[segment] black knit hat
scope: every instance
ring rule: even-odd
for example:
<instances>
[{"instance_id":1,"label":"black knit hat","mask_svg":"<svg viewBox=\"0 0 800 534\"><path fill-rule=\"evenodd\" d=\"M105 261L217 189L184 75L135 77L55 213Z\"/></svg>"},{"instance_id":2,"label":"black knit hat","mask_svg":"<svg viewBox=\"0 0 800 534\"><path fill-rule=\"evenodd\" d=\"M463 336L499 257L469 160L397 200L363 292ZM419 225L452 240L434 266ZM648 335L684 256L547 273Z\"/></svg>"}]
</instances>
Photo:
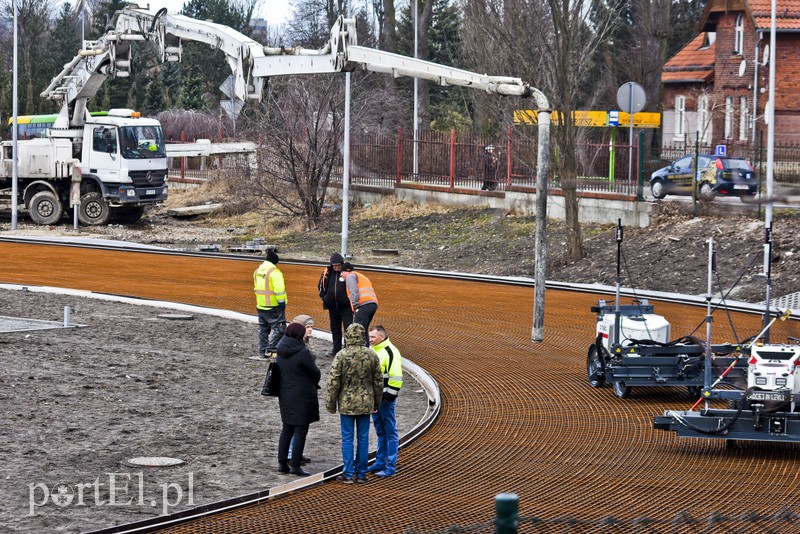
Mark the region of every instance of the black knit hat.
<instances>
[{"instance_id":1,"label":"black knit hat","mask_svg":"<svg viewBox=\"0 0 800 534\"><path fill-rule=\"evenodd\" d=\"M338 253L333 253L330 259L330 264L333 265L341 264L345 261L342 255Z\"/></svg>"},{"instance_id":2,"label":"black knit hat","mask_svg":"<svg viewBox=\"0 0 800 534\"><path fill-rule=\"evenodd\" d=\"M350 262L346 262L342 264L342 271L352 271L353 269L353 267L351 263Z\"/></svg>"},{"instance_id":3,"label":"black knit hat","mask_svg":"<svg viewBox=\"0 0 800 534\"><path fill-rule=\"evenodd\" d=\"M266 261L268 261L274 264L278 264L279 262L279 257L275 250L273 249L269 249L266 254Z\"/></svg>"}]
</instances>

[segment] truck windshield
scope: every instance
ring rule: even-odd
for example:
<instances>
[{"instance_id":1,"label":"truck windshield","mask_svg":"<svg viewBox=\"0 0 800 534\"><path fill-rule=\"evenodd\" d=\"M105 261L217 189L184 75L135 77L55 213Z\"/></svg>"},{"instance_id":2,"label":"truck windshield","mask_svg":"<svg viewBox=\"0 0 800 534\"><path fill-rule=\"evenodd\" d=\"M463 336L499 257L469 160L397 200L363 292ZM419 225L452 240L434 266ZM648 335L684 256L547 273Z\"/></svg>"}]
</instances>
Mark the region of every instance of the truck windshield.
<instances>
[{"instance_id":1,"label":"truck windshield","mask_svg":"<svg viewBox=\"0 0 800 534\"><path fill-rule=\"evenodd\" d=\"M139 159L162 158L166 157L164 142L161 128L158 126L125 126L120 128L120 136L121 154L123 158L130 159Z\"/></svg>"}]
</instances>

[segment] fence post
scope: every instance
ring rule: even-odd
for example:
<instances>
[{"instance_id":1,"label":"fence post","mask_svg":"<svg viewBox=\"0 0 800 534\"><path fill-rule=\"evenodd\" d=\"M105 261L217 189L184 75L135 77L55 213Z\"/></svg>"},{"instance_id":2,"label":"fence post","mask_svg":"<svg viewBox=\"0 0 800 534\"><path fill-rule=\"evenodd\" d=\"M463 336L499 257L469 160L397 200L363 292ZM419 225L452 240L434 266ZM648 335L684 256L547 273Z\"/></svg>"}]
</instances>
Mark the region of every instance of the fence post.
<instances>
[{"instance_id":1,"label":"fence post","mask_svg":"<svg viewBox=\"0 0 800 534\"><path fill-rule=\"evenodd\" d=\"M397 154L396 185L400 185L401 181L402 157L402 129L401 127L398 128L397 145Z\"/></svg>"},{"instance_id":2,"label":"fence post","mask_svg":"<svg viewBox=\"0 0 800 534\"><path fill-rule=\"evenodd\" d=\"M506 191L511 186L512 182L511 175L512 177L512 126L508 124L507 147L507 170L506 187Z\"/></svg>"},{"instance_id":3,"label":"fence post","mask_svg":"<svg viewBox=\"0 0 800 534\"><path fill-rule=\"evenodd\" d=\"M643 195L644 185L644 152L642 149L644 142L645 132L641 131L639 131L638 142L637 152L638 150L637 166L638 170L637 201L643 201L644 199Z\"/></svg>"},{"instance_id":4,"label":"fence post","mask_svg":"<svg viewBox=\"0 0 800 534\"><path fill-rule=\"evenodd\" d=\"M185 177L186 157L181 157L180 177L182 181L186 178ZM181 130L181 143L185 143L185 131Z\"/></svg>"},{"instance_id":5,"label":"fence post","mask_svg":"<svg viewBox=\"0 0 800 534\"><path fill-rule=\"evenodd\" d=\"M518 532L519 519L518 510L519 500L517 495L512 493L502 493L495 496L495 511L496 515L495 524L495 534L514 534Z\"/></svg>"},{"instance_id":6,"label":"fence post","mask_svg":"<svg viewBox=\"0 0 800 534\"><path fill-rule=\"evenodd\" d=\"M450 155L449 178L449 185L452 190L455 185L455 173L456 151L456 134L455 129L451 129L450 144Z\"/></svg>"}]
</instances>

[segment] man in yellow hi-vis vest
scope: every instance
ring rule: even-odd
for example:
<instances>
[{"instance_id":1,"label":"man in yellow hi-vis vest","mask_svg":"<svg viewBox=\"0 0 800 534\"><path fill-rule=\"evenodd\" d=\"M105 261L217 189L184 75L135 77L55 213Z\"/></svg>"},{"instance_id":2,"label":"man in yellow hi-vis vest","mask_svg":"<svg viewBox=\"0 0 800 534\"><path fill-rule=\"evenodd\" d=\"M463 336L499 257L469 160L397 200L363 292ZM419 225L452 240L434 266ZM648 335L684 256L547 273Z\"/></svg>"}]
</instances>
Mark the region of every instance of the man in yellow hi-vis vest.
<instances>
[{"instance_id":1,"label":"man in yellow hi-vis vest","mask_svg":"<svg viewBox=\"0 0 800 534\"><path fill-rule=\"evenodd\" d=\"M284 278L282 273L277 267L279 258L276 252L270 248L266 255L266 260L254 271L254 290L256 298L259 328L259 342L258 355L250 359L264 360L275 355L277 343L282 337L286 327L286 309L287 297Z\"/></svg>"},{"instance_id":2,"label":"man in yellow hi-vis vest","mask_svg":"<svg viewBox=\"0 0 800 534\"><path fill-rule=\"evenodd\" d=\"M400 352L391 342L385 329L381 324L371 328L368 335L373 351L378 355L383 379L382 399L378 410L372 414L372 418L377 437L377 449L375 463L367 470L380 478L388 477L395 474L398 455L399 441L395 413L395 402L403 384L402 357Z\"/></svg>"}]
</instances>

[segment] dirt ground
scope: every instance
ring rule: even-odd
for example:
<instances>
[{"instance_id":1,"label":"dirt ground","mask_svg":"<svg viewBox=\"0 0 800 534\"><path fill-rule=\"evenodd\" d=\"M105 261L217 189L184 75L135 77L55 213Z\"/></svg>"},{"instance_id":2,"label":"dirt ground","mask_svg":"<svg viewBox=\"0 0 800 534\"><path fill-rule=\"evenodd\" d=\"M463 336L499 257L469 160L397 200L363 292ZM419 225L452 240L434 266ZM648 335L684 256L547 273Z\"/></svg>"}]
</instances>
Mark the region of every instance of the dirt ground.
<instances>
[{"instance_id":1,"label":"dirt ground","mask_svg":"<svg viewBox=\"0 0 800 534\"><path fill-rule=\"evenodd\" d=\"M415 206L387 201L377 205L352 207L349 225L349 249L355 265L359 263L510 276L534 277L534 217L487 208L457 208L434 205ZM708 287L708 239L714 237L718 267L713 290L740 301L761 302L765 297L765 278L756 276L763 271L764 216L753 206L743 214L736 199L725 199L699 205L696 217L689 202L659 201L660 213L647 228L625 227L622 259L623 287L704 295ZM129 241L167 247L197 250L200 245L217 245L224 251L258 237L277 246L282 258L327 261L331 253L341 249L341 220L334 205L317 228L307 231L296 221L274 221L262 212L226 217L220 216L177 218L168 216L166 207L149 209L140 223L127 226L113 225L80 229L76 234L66 219L58 226L44 228L31 224L25 215L20 217L19 234L70 235ZM565 260L567 233L564 223L548 220L548 280L615 285L617 248L614 225L582 224L584 259L573 263ZM771 294L774 298L800 291L800 234L796 230L800 210L781 209L774 212ZM10 212L0 209L0 236L9 228ZM173 205L198 200L196 194L183 201L181 191L171 192Z\"/></svg>"},{"instance_id":2,"label":"dirt ground","mask_svg":"<svg viewBox=\"0 0 800 534\"><path fill-rule=\"evenodd\" d=\"M183 312L76 297L0 289L1 315L63 322L64 306L71 306L71 322L86 327L9 333L0 333L0 352L3 362L0 378L0 423L4 439L0 445L0 487L6 500L0 511L2 532L83 532L134 521L259 491L298 479L276 472L279 425L278 400L260 395L266 364L246 358L254 353L257 335L256 324L198 314L191 320L160 319L159 314ZM305 468L317 472L341 464L338 415L329 415L321 402L321 421L312 425L304 454L313 460ZM427 398L417 383L408 376L398 404L398 426L401 434L415 425L426 411ZM331 343L313 337L310 343L323 376L319 398L324 399L331 359L324 357ZM186 463L172 467L138 467L125 464L132 457L178 457Z\"/></svg>"}]
</instances>

